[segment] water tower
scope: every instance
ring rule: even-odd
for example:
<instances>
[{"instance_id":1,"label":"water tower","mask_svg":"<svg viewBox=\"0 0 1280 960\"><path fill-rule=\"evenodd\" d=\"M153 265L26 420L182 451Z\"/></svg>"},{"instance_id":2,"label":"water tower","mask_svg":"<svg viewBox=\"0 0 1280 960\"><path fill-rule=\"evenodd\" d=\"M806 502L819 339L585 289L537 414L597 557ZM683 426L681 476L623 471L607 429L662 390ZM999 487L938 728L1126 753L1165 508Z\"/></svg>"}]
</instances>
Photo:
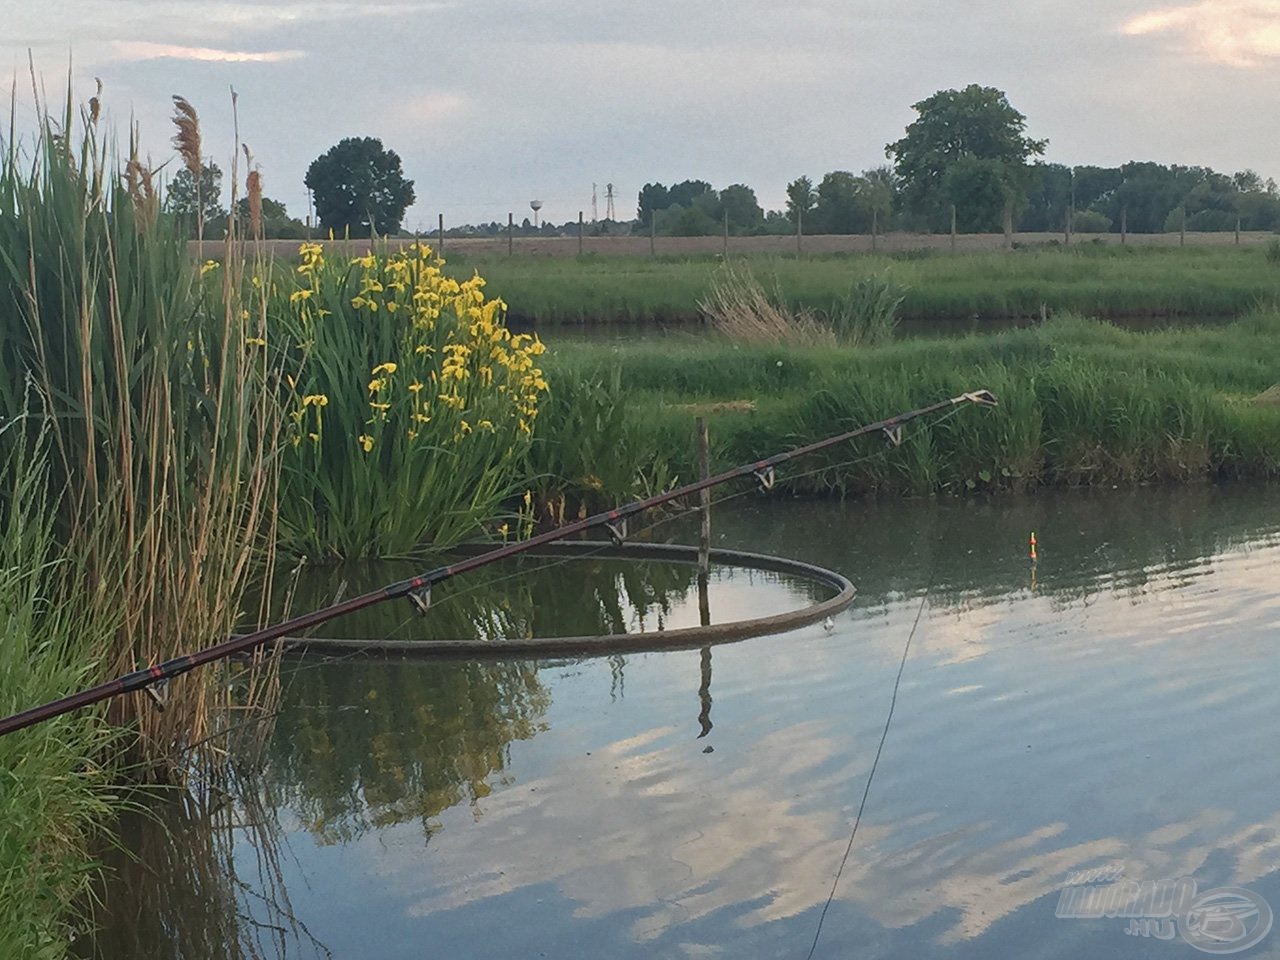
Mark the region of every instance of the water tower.
<instances>
[{"instance_id":1,"label":"water tower","mask_svg":"<svg viewBox=\"0 0 1280 960\"><path fill-rule=\"evenodd\" d=\"M542 208L544 202L540 200L532 200L529 204L534 214L534 226L536 230L539 225L539 212Z\"/></svg>"}]
</instances>

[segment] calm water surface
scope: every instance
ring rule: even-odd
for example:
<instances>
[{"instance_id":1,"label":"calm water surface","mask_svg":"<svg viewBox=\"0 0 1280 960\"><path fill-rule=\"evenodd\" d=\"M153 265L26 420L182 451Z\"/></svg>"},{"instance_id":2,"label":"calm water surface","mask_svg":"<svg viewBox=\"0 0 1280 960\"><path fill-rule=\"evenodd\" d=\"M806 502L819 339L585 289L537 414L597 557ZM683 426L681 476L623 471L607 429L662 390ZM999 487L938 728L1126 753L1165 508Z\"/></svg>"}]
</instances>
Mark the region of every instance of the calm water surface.
<instances>
[{"instance_id":1,"label":"calm water surface","mask_svg":"<svg viewBox=\"0 0 1280 960\"><path fill-rule=\"evenodd\" d=\"M220 810L166 810L177 840L147 826L133 839L144 855L111 885L98 954L106 958L465 957L806 958L846 849L850 849L814 957L1204 957L1186 943L1126 936L1124 919L1055 919L1059 893L1072 871L1118 864L1132 880L1194 877L1201 888L1244 885L1280 909L1280 659L1280 489L1247 487L1041 495L1023 499L854 504L760 501L716 517L719 544L789 556L838 569L859 584L859 601L828 630L821 627L709 649L574 661L461 663L295 662L281 715L260 770ZM687 570L652 566L640 577L600 564L502 581L440 603L464 608L447 627L572 633L590 624L675 625L698 610ZM735 570L712 583L712 610L720 619L809 602L804 586ZM849 838L883 731L903 650L919 613L890 727L854 843ZM1244 955L1280 957L1280 929ZM357 628L392 634L405 612ZM1042 545L1034 571L1025 556L1031 529Z\"/></svg>"}]
</instances>

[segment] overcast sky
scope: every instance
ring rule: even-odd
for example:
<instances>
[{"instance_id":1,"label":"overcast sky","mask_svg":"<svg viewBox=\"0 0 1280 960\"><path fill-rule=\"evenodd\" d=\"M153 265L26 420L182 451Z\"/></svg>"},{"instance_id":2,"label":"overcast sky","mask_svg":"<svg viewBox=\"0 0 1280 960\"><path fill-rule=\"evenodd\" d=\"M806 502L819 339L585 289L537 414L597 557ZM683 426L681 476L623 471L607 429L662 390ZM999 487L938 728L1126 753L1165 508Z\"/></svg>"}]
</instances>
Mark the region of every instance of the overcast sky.
<instances>
[{"instance_id":1,"label":"overcast sky","mask_svg":"<svg viewBox=\"0 0 1280 960\"><path fill-rule=\"evenodd\" d=\"M105 83L104 106L123 132L132 113L156 162L170 156L170 94L187 96L202 114L207 155L227 170L231 151L230 87L238 91L241 132L262 167L266 192L300 216L307 209L303 177L308 163L342 137L374 135L400 154L418 195L405 226L433 225L439 211L452 223L528 216L528 200L544 199L544 216L559 222L590 211L592 182L599 184L599 215L605 214L604 184L615 183L618 218L634 217L637 191L646 182L694 178L753 186L765 208L781 208L787 181L836 169L859 170L886 162L883 150L914 116L910 105L941 89L976 83L1000 87L1027 117L1030 135L1048 138L1050 161L1115 165L1132 158L1205 165L1227 172L1250 167L1280 180L1280 0L1076 0L798 0L437 0L374 2L223 0L0 0L0 71L17 73L23 98L30 49L51 96L63 91L69 56L79 98L91 96L94 76Z\"/></svg>"}]
</instances>

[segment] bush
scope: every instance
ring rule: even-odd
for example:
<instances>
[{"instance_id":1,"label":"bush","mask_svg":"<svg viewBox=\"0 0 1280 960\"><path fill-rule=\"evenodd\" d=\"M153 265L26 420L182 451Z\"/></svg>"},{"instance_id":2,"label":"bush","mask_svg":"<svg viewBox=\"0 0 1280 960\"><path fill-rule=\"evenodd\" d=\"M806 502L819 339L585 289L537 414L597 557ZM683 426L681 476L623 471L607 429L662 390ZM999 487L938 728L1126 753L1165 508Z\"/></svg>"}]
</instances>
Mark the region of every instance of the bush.
<instances>
[{"instance_id":1,"label":"bush","mask_svg":"<svg viewBox=\"0 0 1280 960\"><path fill-rule=\"evenodd\" d=\"M1073 220L1073 230L1077 233L1107 233L1111 231L1113 224L1112 220L1103 213L1092 210L1082 210L1075 213Z\"/></svg>"}]
</instances>

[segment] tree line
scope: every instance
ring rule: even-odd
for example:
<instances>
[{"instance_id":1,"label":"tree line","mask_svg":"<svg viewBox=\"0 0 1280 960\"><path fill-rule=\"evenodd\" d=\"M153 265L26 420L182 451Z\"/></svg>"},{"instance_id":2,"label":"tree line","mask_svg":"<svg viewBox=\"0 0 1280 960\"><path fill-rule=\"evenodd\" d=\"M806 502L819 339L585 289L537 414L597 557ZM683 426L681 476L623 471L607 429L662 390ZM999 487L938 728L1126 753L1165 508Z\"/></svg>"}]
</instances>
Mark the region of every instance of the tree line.
<instances>
[{"instance_id":1,"label":"tree line","mask_svg":"<svg viewBox=\"0 0 1280 960\"><path fill-rule=\"evenodd\" d=\"M1042 160L1049 141L1027 136L1026 117L1012 106L1003 90L976 85L940 91L912 106L917 115L899 140L885 146L888 163L857 173L835 169L815 181L803 175L787 184L785 210L765 211L751 186L736 182L720 189L701 179L646 183L638 194L635 220L592 223L592 235L640 233L674 236L736 235L863 234L879 231L947 232L954 226L961 233L1074 231L1079 233L1190 231L1280 231L1280 195L1275 182L1247 169L1230 175L1206 167L1134 161L1115 167L1065 165ZM404 212L414 201L413 181L404 178L400 157L375 138L346 138L310 164L304 181L313 196L319 230L360 237L401 234ZM222 172L212 163L205 168L199 186L185 168L174 177L167 196L168 208L194 225L201 208L207 234L226 222L228 212L220 207ZM263 232L270 237L301 238L308 228L276 201L263 198ZM533 224L526 218L514 229L520 236L573 234L578 222ZM508 231L507 223L493 222L449 228L452 236L496 236ZM240 200L238 215L247 217L247 200Z\"/></svg>"}]
</instances>

